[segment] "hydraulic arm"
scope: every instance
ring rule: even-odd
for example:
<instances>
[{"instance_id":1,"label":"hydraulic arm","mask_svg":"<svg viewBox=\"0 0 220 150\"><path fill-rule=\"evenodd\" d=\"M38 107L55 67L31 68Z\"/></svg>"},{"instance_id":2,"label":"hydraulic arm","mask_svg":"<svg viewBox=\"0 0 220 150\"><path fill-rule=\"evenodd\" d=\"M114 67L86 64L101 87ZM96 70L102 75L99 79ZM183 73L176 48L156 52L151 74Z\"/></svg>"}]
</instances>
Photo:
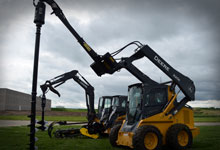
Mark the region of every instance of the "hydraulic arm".
<instances>
[{"instance_id":1,"label":"hydraulic arm","mask_svg":"<svg viewBox=\"0 0 220 150\"><path fill-rule=\"evenodd\" d=\"M158 83L149 78L147 75L140 71L137 67L132 64L133 61L146 57L168 76L172 79L171 90L175 90L175 86L178 85L178 86L185 96L175 107L170 113L174 114L176 112L180 110L187 102L195 99L195 87L193 81L176 70L172 67L163 59L152 49L147 45L144 45L139 48L134 54L129 57L123 58L115 65L115 67L110 68L111 71L103 73L104 71L105 70L100 71L100 69L92 69L98 74L103 74L111 72L110 74L111 74L123 68L127 69L128 71L143 83L151 85L158 85Z\"/></svg>"},{"instance_id":2,"label":"hydraulic arm","mask_svg":"<svg viewBox=\"0 0 220 150\"><path fill-rule=\"evenodd\" d=\"M109 53L106 53L106 54L102 56L97 54L84 40L75 30L70 24L59 6L58 5L54 0L43 0L41 1L45 2L50 5L53 10L52 14L54 13L62 22L68 29L77 40L82 47L83 47L90 56L96 63L91 65L91 67L98 69L99 68L105 72L111 73L113 72L110 72L109 68L114 67L115 64L116 66L116 62L115 61Z\"/></svg>"},{"instance_id":3,"label":"hydraulic arm","mask_svg":"<svg viewBox=\"0 0 220 150\"><path fill-rule=\"evenodd\" d=\"M72 137L77 135L81 133L82 134L89 137L94 138L98 138L98 133L103 133L106 129L110 128L109 124L113 124L115 119L110 117L110 120L108 117L105 122L102 122L101 119L99 120L96 114L94 107L94 88L77 70L73 70L73 71L68 72L58 76L50 80L47 80L44 84L40 86L43 94L42 95L42 120L37 123L41 124L40 129L45 130L44 112L44 108L46 100L46 94L49 90L56 94L60 97L60 94L55 88L63 84L68 80L72 79L78 83L85 91L86 96L87 114L88 124L80 129L67 129L59 130L55 131L54 135L58 138L63 137ZM49 136L52 137L52 131L55 124L63 125L67 125L80 124L80 123L68 123L65 121L55 121L49 125L48 132ZM117 95L119 96L113 96L116 97L121 102L126 100L125 96L121 96ZM105 96L110 98L108 99L112 99L112 97L111 96ZM81 121L81 124L86 123ZM119 115L117 112L115 115ZM109 120L111 121L110 123Z\"/></svg>"},{"instance_id":4,"label":"hydraulic arm","mask_svg":"<svg viewBox=\"0 0 220 150\"><path fill-rule=\"evenodd\" d=\"M133 61L134 60L139 59L145 56L146 57L152 62L161 70L168 76L172 79L175 84L177 84L182 91L189 100L194 100L195 98L195 87L193 81L176 70L172 67L163 59L152 49L147 45L145 45L139 50L129 58L134 57Z\"/></svg>"},{"instance_id":5,"label":"hydraulic arm","mask_svg":"<svg viewBox=\"0 0 220 150\"><path fill-rule=\"evenodd\" d=\"M176 70L172 67L163 59L154 51L147 45L146 45L142 47L131 56L127 58L122 58L120 62L119 60L117 67L113 68L112 67L113 73L114 72L122 68L125 68L135 76L139 79L141 75L142 77L143 75L143 73L138 72L134 69L138 69L130 63L134 61L144 57L145 56L146 57L152 62L161 70L168 76L172 79L175 84L179 86L179 87L185 95L188 100L194 100L195 98L195 87L193 81ZM150 82L154 83L153 82L149 80L146 82Z\"/></svg>"},{"instance_id":6,"label":"hydraulic arm","mask_svg":"<svg viewBox=\"0 0 220 150\"><path fill-rule=\"evenodd\" d=\"M59 138L62 137L73 137L80 134L80 133L86 136L93 138L98 138L98 133L102 132L104 130L104 126L100 122L96 115L96 113L94 107L94 88L77 70L73 70L73 71L68 72L58 76L50 80L47 80L44 84L40 86L43 93L42 98L42 104L44 103L43 102L46 98L46 94L48 90L48 89L59 96L60 96L60 94L55 88L63 84L68 80L72 79L80 85L85 91L86 99L87 111L87 115L88 123L80 129L72 129L74 128L68 129L64 129L62 130L60 129L54 132L55 137ZM50 137L52 137L52 133L53 127L55 124L64 125L83 124L87 122L73 123L68 123L65 121L55 121L50 124L48 129L48 133ZM42 119L39 124L42 124L42 129L44 126L44 111L42 111ZM42 110L44 110L43 105L42 106Z\"/></svg>"},{"instance_id":7,"label":"hydraulic arm","mask_svg":"<svg viewBox=\"0 0 220 150\"><path fill-rule=\"evenodd\" d=\"M76 82L85 90L86 99L87 111L88 109L87 116L89 124L93 122L96 117L96 115L94 107L94 87L80 74L79 73L77 70L73 70L73 71L68 72L54 78L50 80L47 80L44 84L40 86L42 90L43 94L43 96L44 98L46 93L48 89L48 88L53 92L59 96L61 95L59 93L55 88L61 85L67 81L67 80L72 79Z\"/></svg>"},{"instance_id":8,"label":"hydraulic arm","mask_svg":"<svg viewBox=\"0 0 220 150\"><path fill-rule=\"evenodd\" d=\"M182 91L185 95L187 97L183 100L185 101L194 100L195 98L195 87L192 81L187 77L183 75L177 71L172 67L164 60L157 54L147 45L143 45L139 42L136 41L131 43L131 44L135 44L139 43L139 48L141 48L137 51L131 56L127 58L123 58L118 62L114 59L112 54L108 53L107 53L103 55L102 56L97 54L79 35L70 24L63 13L61 9L58 5L54 0L43 0L41 1L45 2L50 5L53 10L53 12L63 23L78 41L80 44L86 51L91 57L94 61L94 62L95 63L91 64L91 68L95 71L98 76L100 76L106 73L112 74L116 71L121 70L119 69L124 68L126 69L141 81L144 82L148 81L147 82L151 84L157 84L156 82L152 80L135 67L132 63L132 62L145 56L151 61L167 75L172 79L175 84L177 84ZM118 53L128 46L131 45L129 44L124 47L117 52L115 53Z\"/></svg>"}]
</instances>

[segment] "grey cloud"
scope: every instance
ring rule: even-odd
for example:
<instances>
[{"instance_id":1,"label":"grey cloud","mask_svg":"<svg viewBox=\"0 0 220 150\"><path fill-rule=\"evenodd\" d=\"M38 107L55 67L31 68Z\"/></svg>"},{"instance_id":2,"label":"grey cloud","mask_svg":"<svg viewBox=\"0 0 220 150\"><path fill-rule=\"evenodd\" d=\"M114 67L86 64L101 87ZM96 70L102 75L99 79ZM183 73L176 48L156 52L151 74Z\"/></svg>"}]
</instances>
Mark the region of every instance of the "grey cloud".
<instances>
[{"instance_id":1,"label":"grey cloud","mask_svg":"<svg viewBox=\"0 0 220 150\"><path fill-rule=\"evenodd\" d=\"M219 43L220 39L219 4L219 0L184 0L169 0L165 1L159 0L139 0L135 1L129 0L117 0L113 1L93 0L94 1L86 0L77 1L65 0L56 0L63 10L72 25L88 43L92 47L100 54L110 51L111 52L134 40L139 40L145 44L149 44L152 48L176 69L193 79L197 89L196 98L201 100L210 99L220 99L219 91L220 87L219 68L220 58ZM63 24L57 24L47 20L53 20L56 16L50 16L51 9L47 6L46 24L42 27L42 34L39 71L39 84L41 84L46 80L73 69L76 69L89 80L96 89L96 98L103 95L120 94L126 94L128 85L139 81L124 70L111 76L105 75L100 78L88 67L93 61L80 46L68 31ZM0 19L2 20L0 28L1 33L0 38L0 45L5 45L6 41L5 36L9 34L14 35L18 29L23 29L16 27L32 23L33 29L28 35L34 37L34 26L33 20L34 14L34 8L31 1L24 0L16 1L8 0L10 1L3 0L0 6ZM163 73L147 60L143 61L139 61L135 64L154 80L159 81L161 77L164 81L169 79ZM64 93L62 98L72 101L72 97L76 100L84 99L83 90L78 90L77 86L69 84L61 90ZM79 23L79 16L74 16L72 13L85 14L90 18L90 23L83 25ZM133 46L118 56L128 56L133 53ZM7 52L7 48L0 46L1 54ZM24 85L30 81L25 78ZM32 43L34 48L34 41L27 41ZM8 28L14 28L13 32ZM28 53L25 49L22 53Z\"/></svg>"},{"instance_id":2,"label":"grey cloud","mask_svg":"<svg viewBox=\"0 0 220 150\"><path fill-rule=\"evenodd\" d=\"M47 26L42 36L42 49L44 49L51 53L56 55L58 57L64 57L74 62L74 63L78 63L81 65L87 66L88 64L92 62L89 56L85 55L85 53L79 45L75 38L65 29L63 25L58 25L60 29L58 30L54 28L52 24L47 23L46 26ZM86 57L86 59L81 59L84 57Z\"/></svg>"}]
</instances>

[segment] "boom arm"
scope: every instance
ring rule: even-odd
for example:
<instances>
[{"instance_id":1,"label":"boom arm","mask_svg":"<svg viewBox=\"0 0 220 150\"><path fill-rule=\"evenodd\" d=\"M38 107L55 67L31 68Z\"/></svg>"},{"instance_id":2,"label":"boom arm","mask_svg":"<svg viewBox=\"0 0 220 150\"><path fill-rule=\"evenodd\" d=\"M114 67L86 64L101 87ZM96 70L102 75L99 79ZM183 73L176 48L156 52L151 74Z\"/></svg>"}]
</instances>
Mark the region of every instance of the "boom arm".
<instances>
[{"instance_id":1,"label":"boom arm","mask_svg":"<svg viewBox=\"0 0 220 150\"><path fill-rule=\"evenodd\" d=\"M95 119L96 115L94 107L94 88L84 77L79 74L77 70L73 70L73 71L68 72L54 78L45 82L46 83L40 86L44 96L45 96L46 92L48 88L53 92L59 96L61 95L59 93L55 88L61 85L67 81L67 80L72 79L78 83L85 91L86 95L86 102L88 113L87 112L88 121L91 122ZM77 75L80 75L82 79L79 79L81 78ZM54 88L53 86L54 84Z\"/></svg>"},{"instance_id":2,"label":"boom arm","mask_svg":"<svg viewBox=\"0 0 220 150\"><path fill-rule=\"evenodd\" d=\"M72 34L78 41L80 44L86 51L94 61L94 62L95 63L91 64L91 68L95 71L98 76L100 76L103 74L107 73L111 74L115 72L116 71L111 68L115 68L119 69L121 68L125 68L142 82L144 83L155 84L159 84L157 83L144 74L137 68L131 63L130 62L134 61L131 59L137 59L136 56L131 57L128 59L127 57L126 61L124 61L119 64L116 61L111 55L111 54L107 52L106 54L102 56L97 54L84 40L75 30L70 24L67 19L63 13L61 9L58 5L54 0L42 0L45 2L50 5L53 10L53 13L59 18Z\"/></svg>"},{"instance_id":3,"label":"boom arm","mask_svg":"<svg viewBox=\"0 0 220 150\"><path fill-rule=\"evenodd\" d=\"M75 30L70 24L67 19L63 13L61 9L58 5L54 0L42 0L45 2L50 5L53 10L53 13L59 18L72 34L78 41L80 44L86 51L94 61L94 62L95 63L91 64L91 68L95 71L98 76L102 76L100 75L107 73L112 74L115 72L116 67L119 71L120 68L125 68L142 82L145 83L154 84L158 84L158 83L154 81L144 74L137 68L131 63L134 60L132 59L137 59L135 55L129 58L118 64L111 54L107 52L107 53L102 56L97 54L84 40ZM115 69L111 69L114 68L115 68Z\"/></svg>"},{"instance_id":4,"label":"boom arm","mask_svg":"<svg viewBox=\"0 0 220 150\"><path fill-rule=\"evenodd\" d=\"M50 5L53 10L52 14L54 13L62 22L72 34L77 40L79 43L86 51L95 62L91 66L92 68L99 69L103 73L107 72L108 73L113 73L111 69L109 68L116 67L117 63L109 53L107 53L102 56L97 54L84 40L75 30L70 24L59 6L58 5L54 0L43 0L41 1L45 2Z\"/></svg>"},{"instance_id":5,"label":"boom arm","mask_svg":"<svg viewBox=\"0 0 220 150\"><path fill-rule=\"evenodd\" d=\"M131 56L127 58L123 58L118 62L117 67L113 68L110 69L112 69L111 73L117 71L122 68L126 69L137 78L141 81L146 84L146 83L152 85L158 84L158 83L152 80L147 76L144 74L136 67L131 63L134 61L143 58L144 56L148 58L151 61L161 70L168 76L172 79L172 87L171 85L172 90L174 89L176 85L177 85L184 94L186 96L168 113L174 114L180 110L188 101L196 99L195 98L195 87L193 81L176 70L172 67L155 52L147 45L146 45L142 47ZM100 70L94 70L96 72Z\"/></svg>"},{"instance_id":6,"label":"boom arm","mask_svg":"<svg viewBox=\"0 0 220 150\"><path fill-rule=\"evenodd\" d=\"M187 98L187 99L192 100L196 99L195 98L195 87L193 81L176 70L172 67L163 59L152 49L147 45L146 45L140 49L137 53L138 55L145 56L152 62L161 70L168 76L172 79L174 83L178 85L181 90Z\"/></svg>"},{"instance_id":7,"label":"boom arm","mask_svg":"<svg viewBox=\"0 0 220 150\"><path fill-rule=\"evenodd\" d=\"M139 59L145 56L146 57L152 62L161 70L168 76L172 79L175 84L177 84L188 100L194 100L195 98L195 87L193 81L176 70L172 67L163 59L152 49L147 45L144 46L134 54L130 57L132 57L136 56L137 59ZM133 60L135 60L134 58ZM117 71L117 68L116 69Z\"/></svg>"},{"instance_id":8,"label":"boom arm","mask_svg":"<svg viewBox=\"0 0 220 150\"><path fill-rule=\"evenodd\" d=\"M119 62L118 62L114 59L110 53L107 53L102 56L97 54L79 35L69 23L62 11L58 5L54 0L40 0L50 5L53 10L53 12L63 23L86 51L94 61L94 62L95 63L91 64L91 68L95 71L98 76L100 76L106 73L112 74L122 68L125 68L142 82L145 83L154 84L158 84L140 71L140 70L133 65L132 62L145 56L151 61L167 75L173 80L174 84L177 84L182 91L186 97L183 99L184 103L185 103L190 100L194 100L195 98L195 87L193 81L191 80L187 77L177 71L173 68L157 54L152 50L149 46L145 45L134 54L130 57L126 58L121 58L123 59Z\"/></svg>"},{"instance_id":9,"label":"boom arm","mask_svg":"<svg viewBox=\"0 0 220 150\"><path fill-rule=\"evenodd\" d=\"M121 69L121 68L125 68L127 70L138 79L143 83L152 85L156 85L159 84L150 78L136 67L137 66L135 66L131 63L135 60L140 59L138 55L136 54L133 55L127 58L122 58L120 62L118 64L116 68L113 68L114 71L117 71Z\"/></svg>"},{"instance_id":10,"label":"boom arm","mask_svg":"<svg viewBox=\"0 0 220 150\"><path fill-rule=\"evenodd\" d=\"M117 67L113 68L110 69L114 70L110 72L114 72L120 70L118 69L124 68L128 70L130 72L136 77L140 80L142 81L149 82L147 83L152 82L152 83L155 81L151 81L151 79L143 76L145 76L142 72L138 72L137 68L131 63L134 61L143 58L144 56L146 57L152 62L161 70L168 76L172 79L174 84L178 85L179 87L186 97L182 99L183 104L182 105L191 100L194 100L195 98L195 87L193 81L176 70L172 67L154 51L147 45L145 45L137 51L131 56L127 58L122 58L122 60L118 62L118 63ZM94 71L98 71L100 70L96 70Z\"/></svg>"},{"instance_id":11,"label":"boom arm","mask_svg":"<svg viewBox=\"0 0 220 150\"><path fill-rule=\"evenodd\" d=\"M186 97L187 101L196 99L195 98L195 87L193 81L176 70L172 67L163 59L152 49L147 45L145 45L137 51L131 56L127 58L122 58L121 61L118 62L117 67L113 68L110 68L113 70L110 72L114 72L117 71L122 68L124 68L126 69L136 77L143 82L152 83L154 83L155 82L145 75L135 67L132 63L134 61L143 58L144 56L146 57L152 62L161 70L168 76L172 79L175 84L179 86L179 87ZM100 73L99 70L93 70L96 72Z\"/></svg>"}]
</instances>

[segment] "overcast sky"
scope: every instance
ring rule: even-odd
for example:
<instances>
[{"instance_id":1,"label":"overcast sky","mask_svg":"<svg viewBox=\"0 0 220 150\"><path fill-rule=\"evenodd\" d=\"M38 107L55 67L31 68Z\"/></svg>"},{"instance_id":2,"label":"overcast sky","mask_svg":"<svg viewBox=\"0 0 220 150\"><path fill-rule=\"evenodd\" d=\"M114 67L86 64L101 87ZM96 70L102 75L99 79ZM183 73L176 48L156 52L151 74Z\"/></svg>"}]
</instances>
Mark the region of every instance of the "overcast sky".
<instances>
[{"instance_id":1,"label":"overcast sky","mask_svg":"<svg viewBox=\"0 0 220 150\"><path fill-rule=\"evenodd\" d=\"M103 54L107 52L112 52L122 47L131 41L138 40L144 44L148 44L153 49L172 66L180 72L193 80L196 87L196 100L220 100L220 66L220 4L219 0L92 0L56 0L62 9L65 15L71 24L90 46L99 54ZM38 80L38 95L42 95L39 86L49 79L68 71L78 70L95 88L96 105L99 96L106 95L110 95L127 94L127 86L131 84L140 82L124 69L112 75L105 75L99 78L89 66L93 61L66 28L55 15L49 15L52 11L48 4L45 23L42 28ZM0 88L8 88L31 94L34 50L35 40L34 7L31 0L0 0ZM47 98L52 99L52 106L56 106L61 105L67 107L86 107L85 103L84 90L73 81L69 81L58 88L61 94L61 99L54 94L48 93ZM133 63L150 77L158 82L164 82L170 79L146 58ZM116 57L118 58L128 56L134 53L135 46L131 46ZM219 103L215 101L215 106L220 107Z\"/></svg>"}]
</instances>

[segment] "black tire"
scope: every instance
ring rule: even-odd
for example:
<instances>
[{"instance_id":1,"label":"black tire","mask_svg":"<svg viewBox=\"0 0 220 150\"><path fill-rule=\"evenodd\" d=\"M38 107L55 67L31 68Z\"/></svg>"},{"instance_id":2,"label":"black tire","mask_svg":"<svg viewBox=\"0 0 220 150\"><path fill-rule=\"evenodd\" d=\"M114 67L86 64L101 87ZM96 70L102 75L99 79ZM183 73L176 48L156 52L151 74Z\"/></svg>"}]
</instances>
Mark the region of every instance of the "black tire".
<instances>
[{"instance_id":1,"label":"black tire","mask_svg":"<svg viewBox=\"0 0 220 150\"><path fill-rule=\"evenodd\" d=\"M186 125L182 124L176 124L169 127L169 128L166 134L166 142L167 146L174 150L184 150L190 148L192 145L193 139L191 130ZM181 134L182 132L183 134L182 138L181 135ZM179 138L178 140L179 135L181 138ZM184 142L181 142L182 141Z\"/></svg>"},{"instance_id":2,"label":"black tire","mask_svg":"<svg viewBox=\"0 0 220 150\"><path fill-rule=\"evenodd\" d=\"M162 145L162 136L159 130L154 126L148 125L144 125L146 126L142 126L138 128L137 128L135 132L132 140L134 149L139 150L148 150L152 149L157 150L161 149ZM157 138L157 140L154 147L153 145L152 148L148 148L151 146L146 146L145 143L146 142L145 139L146 136L150 134L152 134L156 137L153 138Z\"/></svg>"},{"instance_id":3,"label":"black tire","mask_svg":"<svg viewBox=\"0 0 220 150\"><path fill-rule=\"evenodd\" d=\"M60 130L58 130L54 132L54 137L57 138L63 138L63 135Z\"/></svg>"},{"instance_id":4,"label":"black tire","mask_svg":"<svg viewBox=\"0 0 220 150\"><path fill-rule=\"evenodd\" d=\"M121 125L122 124L118 124L114 126L111 130L109 136L110 143L113 147L117 147L118 146L116 142L118 138L118 133L120 129Z\"/></svg>"}]
</instances>

